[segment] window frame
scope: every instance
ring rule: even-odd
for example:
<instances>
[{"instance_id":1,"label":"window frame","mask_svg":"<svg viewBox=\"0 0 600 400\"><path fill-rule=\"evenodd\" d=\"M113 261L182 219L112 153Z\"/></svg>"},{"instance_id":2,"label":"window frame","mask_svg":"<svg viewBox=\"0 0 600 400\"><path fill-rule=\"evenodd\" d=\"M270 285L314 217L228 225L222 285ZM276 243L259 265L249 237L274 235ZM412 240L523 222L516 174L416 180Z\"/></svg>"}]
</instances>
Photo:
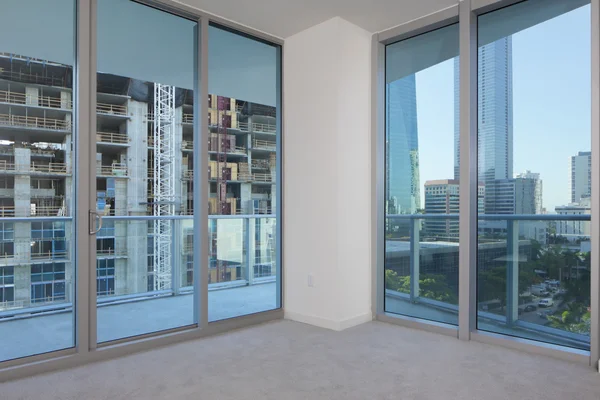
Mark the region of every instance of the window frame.
<instances>
[{"instance_id":1,"label":"window frame","mask_svg":"<svg viewBox=\"0 0 600 400\"><path fill-rule=\"evenodd\" d=\"M377 320L449 335L467 341L471 340L499 345L582 363L595 367L600 356L600 273L597 268L592 268L591 279L591 319L590 352L521 338L511 337L477 330L476 319L477 233L477 115L478 106L477 89L478 58L477 35L478 16L493 11L528 0L464 0L458 4L374 35L372 43L372 115L371 138L373 163L372 172L372 272L372 312ZM384 207L385 163L385 45L423 34L453 24L459 22L460 92L460 197L467 200L460 203L459 308L459 327L384 312L384 287L385 255L384 251L385 213ZM592 118L591 132L592 140L592 176L600 177L600 91L597 86L600 81L600 0L591 0L591 20ZM600 223L600 185L592 186L591 238L592 266L600 264ZM568 0L551 0L557 2Z\"/></svg>"},{"instance_id":2,"label":"window frame","mask_svg":"<svg viewBox=\"0 0 600 400\"><path fill-rule=\"evenodd\" d=\"M193 257L193 272L194 300L197 305L196 324L192 325L119 340L99 345L96 339L97 278L96 273L96 236L89 233L95 218L88 212L95 209L96 188L94 184L96 172L87 160L94 158L95 150L96 106L97 0L73 0L75 9L75 36L74 40L75 56L73 101L78 105L73 112L74 131L77 137L74 144L77 154L75 162L78 168L72 182L77 188L76 204L71 234L77 239L73 246L73 257L77 267L73 277L65 277L72 281L76 300L65 305L73 308L75 347L0 362L0 380L20 378L36 373L51 371L61 367L69 367L88 362L108 359L166 344L213 335L224 330L235 329L270 320L283 318L281 269L282 261L281 249L284 201L281 180L277 184L276 194L277 208L277 290L276 309L222 321L208 322L208 286L206 277L208 273L208 257ZM208 28L210 24L216 24L236 34L267 43L276 48L277 73L271 78L276 82L277 175L281 177L283 154L283 106L282 96L283 40L279 38L234 22L224 19L172 0L135 0L136 2L198 23L195 35L195 68L194 93L195 115L208 115ZM205 174L197 174L194 178L194 197L201 200L194 202L194 221L193 248L203 254L208 254L207 228L208 224L206 186ZM200 144L194 147L194 168L200 172L207 163L208 119L198 117L194 122L194 142ZM104 230L104 237L111 236L110 230Z\"/></svg>"}]
</instances>

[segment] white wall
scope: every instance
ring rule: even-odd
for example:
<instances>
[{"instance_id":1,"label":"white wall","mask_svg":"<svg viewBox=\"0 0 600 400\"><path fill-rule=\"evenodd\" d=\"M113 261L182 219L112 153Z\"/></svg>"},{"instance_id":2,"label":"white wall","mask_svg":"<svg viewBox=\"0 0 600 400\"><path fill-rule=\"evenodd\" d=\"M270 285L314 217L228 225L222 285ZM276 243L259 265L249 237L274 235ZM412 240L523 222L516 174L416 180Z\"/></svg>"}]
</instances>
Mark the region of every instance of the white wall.
<instances>
[{"instance_id":1,"label":"white wall","mask_svg":"<svg viewBox=\"0 0 600 400\"><path fill-rule=\"evenodd\" d=\"M284 118L285 132L283 161L285 174L284 197L284 306L287 318L337 330L371 320L370 209L370 77L371 34L340 18L336 17L286 39L284 54ZM313 275L313 287L308 286L308 275Z\"/></svg>"}]
</instances>

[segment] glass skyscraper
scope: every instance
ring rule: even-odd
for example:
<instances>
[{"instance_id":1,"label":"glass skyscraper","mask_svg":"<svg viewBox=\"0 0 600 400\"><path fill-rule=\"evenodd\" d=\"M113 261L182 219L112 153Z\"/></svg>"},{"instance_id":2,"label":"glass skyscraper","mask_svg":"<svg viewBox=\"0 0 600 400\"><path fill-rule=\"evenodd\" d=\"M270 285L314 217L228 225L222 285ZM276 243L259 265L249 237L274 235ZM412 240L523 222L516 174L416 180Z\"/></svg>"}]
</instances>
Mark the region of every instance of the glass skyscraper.
<instances>
[{"instance_id":1,"label":"glass skyscraper","mask_svg":"<svg viewBox=\"0 0 600 400\"><path fill-rule=\"evenodd\" d=\"M513 105L512 82L512 38L508 36L494 42L478 47L478 179L485 184L485 214L492 214L501 213L499 208L506 209L505 198L506 180L513 179ZM458 123L459 86L458 81L459 77L458 58L455 58L455 148L454 159L455 179L459 179L459 137L460 131Z\"/></svg>"},{"instance_id":2,"label":"glass skyscraper","mask_svg":"<svg viewBox=\"0 0 600 400\"><path fill-rule=\"evenodd\" d=\"M386 102L387 106L386 115L387 132L386 145L386 166L388 171L386 186L386 203L389 214L406 214L413 213L421 207L420 202L418 139L416 98L416 84L415 75L413 74L389 83L386 88Z\"/></svg>"}]
</instances>

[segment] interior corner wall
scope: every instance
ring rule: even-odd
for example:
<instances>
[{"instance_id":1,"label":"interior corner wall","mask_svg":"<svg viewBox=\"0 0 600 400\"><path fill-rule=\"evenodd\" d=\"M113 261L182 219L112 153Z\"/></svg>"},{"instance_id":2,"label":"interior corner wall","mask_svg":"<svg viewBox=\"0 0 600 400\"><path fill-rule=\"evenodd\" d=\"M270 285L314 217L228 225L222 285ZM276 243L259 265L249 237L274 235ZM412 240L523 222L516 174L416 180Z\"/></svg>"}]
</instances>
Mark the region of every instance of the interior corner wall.
<instances>
[{"instance_id":1,"label":"interior corner wall","mask_svg":"<svg viewBox=\"0 0 600 400\"><path fill-rule=\"evenodd\" d=\"M285 171L283 228L284 242L284 305L286 318L338 330L371 320L370 206L370 96L371 34L345 20L336 17L288 38L284 45L284 125L285 129L283 166Z\"/></svg>"}]
</instances>

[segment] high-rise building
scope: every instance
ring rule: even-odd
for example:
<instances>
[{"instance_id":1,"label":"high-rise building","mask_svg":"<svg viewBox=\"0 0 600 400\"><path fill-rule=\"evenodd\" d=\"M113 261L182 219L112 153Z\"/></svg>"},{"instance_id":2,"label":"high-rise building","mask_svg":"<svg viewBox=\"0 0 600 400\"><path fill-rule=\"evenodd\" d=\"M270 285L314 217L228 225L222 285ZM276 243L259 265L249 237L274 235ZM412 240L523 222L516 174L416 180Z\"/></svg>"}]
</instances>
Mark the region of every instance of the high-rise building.
<instances>
[{"instance_id":1,"label":"high-rise building","mask_svg":"<svg viewBox=\"0 0 600 400\"><path fill-rule=\"evenodd\" d=\"M523 173L518 174L515 180L515 214L542 214L543 208L543 199L542 201L543 188L542 181L539 173L533 173L528 170Z\"/></svg>"},{"instance_id":2,"label":"high-rise building","mask_svg":"<svg viewBox=\"0 0 600 400\"><path fill-rule=\"evenodd\" d=\"M486 198L485 205L486 213L493 214L541 214L543 206L542 201L542 181L537 173L527 172L518 174L516 178L510 179L497 179L488 181L486 185ZM487 196L493 197L488 201Z\"/></svg>"},{"instance_id":3,"label":"high-rise building","mask_svg":"<svg viewBox=\"0 0 600 400\"><path fill-rule=\"evenodd\" d=\"M425 214L459 214L459 201L460 189L459 180L435 180L427 181L424 186L425 198ZM435 219L427 220L425 224L425 231L427 235L432 236L450 238L459 236L459 220L443 219ZM481 182L478 187L478 212L483 212L485 193L485 187Z\"/></svg>"},{"instance_id":4,"label":"high-rise building","mask_svg":"<svg viewBox=\"0 0 600 400\"><path fill-rule=\"evenodd\" d=\"M392 82L388 84L386 93L387 99L387 118L386 165L387 169L386 198L388 212L395 214L408 214L416 212L421 207L420 198L418 143L416 92L416 86L415 75L413 74Z\"/></svg>"},{"instance_id":5,"label":"high-rise building","mask_svg":"<svg viewBox=\"0 0 600 400\"><path fill-rule=\"evenodd\" d=\"M578 154L570 158L570 181L571 203L577 203L583 198L590 197L591 191L591 152L578 152Z\"/></svg>"},{"instance_id":6,"label":"high-rise building","mask_svg":"<svg viewBox=\"0 0 600 400\"><path fill-rule=\"evenodd\" d=\"M512 83L512 38L508 36L478 48L478 179L486 185L485 208L485 214L497 214L506 212L507 206L506 201L511 195L503 190L511 190L511 185L505 181L513 178L513 116ZM455 61L455 132L454 167L455 179L459 178L460 163L459 158L459 141L460 131L458 122L459 92L458 77L459 73L458 57Z\"/></svg>"}]
</instances>

